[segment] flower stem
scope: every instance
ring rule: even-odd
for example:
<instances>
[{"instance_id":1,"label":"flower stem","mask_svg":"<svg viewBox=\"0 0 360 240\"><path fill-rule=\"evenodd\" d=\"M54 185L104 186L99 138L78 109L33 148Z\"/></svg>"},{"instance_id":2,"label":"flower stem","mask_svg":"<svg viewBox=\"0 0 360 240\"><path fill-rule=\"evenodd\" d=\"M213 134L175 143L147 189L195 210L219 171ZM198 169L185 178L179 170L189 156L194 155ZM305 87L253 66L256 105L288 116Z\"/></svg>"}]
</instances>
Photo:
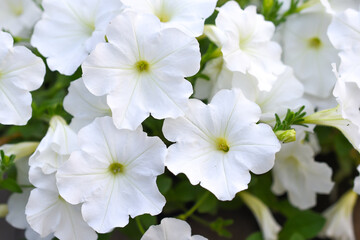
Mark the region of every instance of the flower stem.
<instances>
[{"instance_id":1,"label":"flower stem","mask_svg":"<svg viewBox=\"0 0 360 240\"><path fill-rule=\"evenodd\" d=\"M207 192L199 199L198 200L192 208L190 209L185 213L178 216L179 219L184 220L185 220L193 214L203 203L208 197L210 194L211 193Z\"/></svg>"},{"instance_id":2,"label":"flower stem","mask_svg":"<svg viewBox=\"0 0 360 240\"><path fill-rule=\"evenodd\" d=\"M136 216L135 220L138 228L142 235L145 233L144 227L143 227L141 222L139 218L137 217Z\"/></svg>"}]
</instances>

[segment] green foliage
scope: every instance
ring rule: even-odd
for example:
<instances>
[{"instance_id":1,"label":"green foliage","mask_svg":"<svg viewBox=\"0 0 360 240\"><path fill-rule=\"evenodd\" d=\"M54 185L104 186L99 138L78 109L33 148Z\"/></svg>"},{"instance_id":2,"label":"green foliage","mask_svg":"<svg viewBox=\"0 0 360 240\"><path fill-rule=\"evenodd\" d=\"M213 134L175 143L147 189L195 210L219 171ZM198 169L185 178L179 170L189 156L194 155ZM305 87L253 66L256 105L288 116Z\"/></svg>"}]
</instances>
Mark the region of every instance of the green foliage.
<instances>
[{"instance_id":1,"label":"green foliage","mask_svg":"<svg viewBox=\"0 0 360 240\"><path fill-rule=\"evenodd\" d=\"M231 238L232 236L231 232L226 229L226 227L232 225L234 222L234 220L230 219L224 219L220 217L221 218L218 218L213 222L210 223L210 228L214 231L220 236L228 238Z\"/></svg>"},{"instance_id":2,"label":"green foliage","mask_svg":"<svg viewBox=\"0 0 360 240\"><path fill-rule=\"evenodd\" d=\"M280 10L283 4L283 3L278 0L263 0L263 2L261 12L264 16L266 20L271 21L273 22L275 26L276 26L286 21L286 20L289 16L297 13L301 11L303 9L299 7L300 0L291 0L290 8L286 10L285 13L280 14Z\"/></svg>"},{"instance_id":3,"label":"green foliage","mask_svg":"<svg viewBox=\"0 0 360 240\"><path fill-rule=\"evenodd\" d=\"M120 232L121 232L125 235L131 240L137 240L141 238L143 234L142 233L136 220L137 219L144 231L145 231L152 225L157 225L157 218L148 214L147 214L136 217L137 218L135 219L130 219L130 223L123 228L119 228ZM105 240L107 240L106 237Z\"/></svg>"},{"instance_id":4,"label":"green foliage","mask_svg":"<svg viewBox=\"0 0 360 240\"><path fill-rule=\"evenodd\" d=\"M304 239L310 239L318 235L325 223L325 219L319 214L308 210L309 211L302 211L288 219L279 235L279 240L287 240L293 238L297 239L301 239L298 235Z\"/></svg>"},{"instance_id":5,"label":"green foliage","mask_svg":"<svg viewBox=\"0 0 360 240\"><path fill-rule=\"evenodd\" d=\"M247 240L263 240L262 233L260 232L256 232L250 235L250 236L245 239Z\"/></svg>"},{"instance_id":6,"label":"green foliage","mask_svg":"<svg viewBox=\"0 0 360 240\"><path fill-rule=\"evenodd\" d=\"M3 150L0 150L0 189L5 189L11 192L21 193L22 191L19 185L17 184L16 179L16 174L8 174L9 172L11 173L11 170L15 169L14 167L15 155L8 156L6 155L5 154Z\"/></svg>"},{"instance_id":7,"label":"green foliage","mask_svg":"<svg viewBox=\"0 0 360 240\"><path fill-rule=\"evenodd\" d=\"M274 132L281 130L290 130L292 125L299 125L307 127L306 125L302 124L304 120L304 116L306 115L306 112L304 112L305 106L303 106L296 112L294 112L289 109L288 110L284 120L281 121L280 117L276 114L275 113L276 123L273 129Z\"/></svg>"}]
</instances>

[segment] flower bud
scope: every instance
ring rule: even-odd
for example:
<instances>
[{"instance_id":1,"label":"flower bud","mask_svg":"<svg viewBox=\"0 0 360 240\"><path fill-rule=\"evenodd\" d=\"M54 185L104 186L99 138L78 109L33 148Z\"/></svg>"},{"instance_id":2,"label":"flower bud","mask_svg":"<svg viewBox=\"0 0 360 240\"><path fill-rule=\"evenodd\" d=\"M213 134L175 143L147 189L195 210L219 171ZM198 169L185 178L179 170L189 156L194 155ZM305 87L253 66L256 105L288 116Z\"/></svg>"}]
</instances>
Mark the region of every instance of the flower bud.
<instances>
[{"instance_id":1,"label":"flower bud","mask_svg":"<svg viewBox=\"0 0 360 240\"><path fill-rule=\"evenodd\" d=\"M275 132L275 134L279 140L283 143L287 143L296 141L296 131L293 129L289 129L291 130L279 130Z\"/></svg>"}]
</instances>

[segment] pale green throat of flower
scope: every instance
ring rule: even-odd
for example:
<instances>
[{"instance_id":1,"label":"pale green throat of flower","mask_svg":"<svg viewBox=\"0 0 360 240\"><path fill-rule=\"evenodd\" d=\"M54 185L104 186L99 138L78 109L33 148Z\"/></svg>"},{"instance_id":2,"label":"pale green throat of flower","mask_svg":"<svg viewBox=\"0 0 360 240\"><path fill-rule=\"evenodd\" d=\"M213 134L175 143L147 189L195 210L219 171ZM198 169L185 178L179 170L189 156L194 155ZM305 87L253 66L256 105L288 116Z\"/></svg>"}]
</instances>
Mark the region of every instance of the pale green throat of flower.
<instances>
[{"instance_id":1,"label":"pale green throat of flower","mask_svg":"<svg viewBox=\"0 0 360 240\"><path fill-rule=\"evenodd\" d=\"M322 43L321 39L317 37L312 37L314 38L310 38L308 41L308 45L310 48L317 49L321 48L322 44Z\"/></svg>"},{"instance_id":2,"label":"pale green throat of flower","mask_svg":"<svg viewBox=\"0 0 360 240\"><path fill-rule=\"evenodd\" d=\"M148 72L150 69L150 65L147 61L141 60L137 62L136 62L135 66L136 70L140 73Z\"/></svg>"},{"instance_id":3,"label":"pale green throat of flower","mask_svg":"<svg viewBox=\"0 0 360 240\"><path fill-rule=\"evenodd\" d=\"M229 151L230 148L228 143L226 139L224 138L217 138L216 141L216 146L217 150L225 152L225 153Z\"/></svg>"},{"instance_id":4,"label":"pale green throat of flower","mask_svg":"<svg viewBox=\"0 0 360 240\"><path fill-rule=\"evenodd\" d=\"M109 168L108 168L111 173L115 175L120 174L118 173L123 173L124 171L124 166L121 164L117 162L113 162L115 163L110 164Z\"/></svg>"}]
</instances>

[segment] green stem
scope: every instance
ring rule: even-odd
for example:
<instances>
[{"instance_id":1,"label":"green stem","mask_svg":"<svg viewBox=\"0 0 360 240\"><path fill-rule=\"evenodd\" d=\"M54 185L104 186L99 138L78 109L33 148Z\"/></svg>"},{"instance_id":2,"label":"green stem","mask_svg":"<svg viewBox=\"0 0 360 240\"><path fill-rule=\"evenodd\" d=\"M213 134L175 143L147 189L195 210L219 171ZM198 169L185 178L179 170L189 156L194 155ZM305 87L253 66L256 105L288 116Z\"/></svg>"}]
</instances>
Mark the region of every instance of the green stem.
<instances>
[{"instance_id":1,"label":"green stem","mask_svg":"<svg viewBox=\"0 0 360 240\"><path fill-rule=\"evenodd\" d=\"M203 203L208 197L210 194L211 193L207 191L195 204L194 206L185 213L178 216L179 219L184 220L185 220L193 214Z\"/></svg>"},{"instance_id":2,"label":"green stem","mask_svg":"<svg viewBox=\"0 0 360 240\"><path fill-rule=\"evenodd\" d=\"M141 222L138 217L136 218L135 219L136 223L138 228L142 235L145 233L144 227L143 227Z\"/></svg>"},{"instance_id":3,"label":"green stem","mask_svg":"<svg viewBox=\"0 0 360 240\"><path fill-rule=\"evenodd\" d=\"M190 218L203 225L203 226L210 227L211 224L205 220L195 215L191 215Z\"/></svg>"}]
</instances>

